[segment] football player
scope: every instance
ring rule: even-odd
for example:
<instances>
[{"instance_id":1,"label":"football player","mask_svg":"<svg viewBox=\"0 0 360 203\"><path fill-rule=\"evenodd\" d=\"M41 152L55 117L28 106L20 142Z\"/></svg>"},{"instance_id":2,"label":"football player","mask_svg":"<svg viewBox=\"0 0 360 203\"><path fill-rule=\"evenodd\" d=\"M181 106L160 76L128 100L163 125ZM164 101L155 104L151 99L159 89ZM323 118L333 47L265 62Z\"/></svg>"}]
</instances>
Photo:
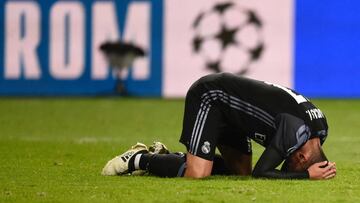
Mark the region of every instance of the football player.
<instances>
[{"instance_id":1,"label":"football player","mask_svg":"<svg viewBox=\"0 0 360 203\"><path fill-rule=\"evenodd\" d=\"M162 143L156 143L149 152L148 148L144 145L139 143L123 154L116 157L108 162L102 171L102 175L118 175L131 173L135 171L146 171L152 174L163 177L173 177L180 176L196 178L201 178L216 174L240 175L257 177L283 179L329 179L336 176L336 163L328 161L322 149L323 144L328 134L328 126L324 113L303 96L288 88L278 85L237 76L227 73L220 73L206 76L201 78L192 85L186 95L183 128L180 140L186 147L188 153L170 153ZM252 152L251 139L266 148L252 170ZM214 154L216 147L220 152L222 156ZM282 164L281 170L277 168Z\"/></svg>"}]
</instances>

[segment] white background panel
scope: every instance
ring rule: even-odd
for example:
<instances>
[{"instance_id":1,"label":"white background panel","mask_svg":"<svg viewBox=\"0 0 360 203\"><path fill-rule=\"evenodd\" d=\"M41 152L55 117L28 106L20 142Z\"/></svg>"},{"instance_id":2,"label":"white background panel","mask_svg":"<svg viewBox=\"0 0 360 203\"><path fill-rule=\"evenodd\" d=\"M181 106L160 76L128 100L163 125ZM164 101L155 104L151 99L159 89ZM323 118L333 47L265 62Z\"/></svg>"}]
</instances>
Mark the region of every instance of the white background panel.
<instances>
[{"instance_id":1,"label":"white background panel","mask_svg":"<svg viewBox=\"0 0 360 203\"><path fill-rule=\"evenodd\" d=\"M216 3L230 1L201 0L165 0L164 26L163 93L164 97L181 97L185 96L187 90L193 82L202 76L213 72L205 68L205 55L212 59L217 57L219 44L207 40L205 45L206 49L202 51L198 54L193 51L192 42L196 32L192 25L200 12L211 10ZM265 43L265 48L260 59L251 64L249 70L246 76L257 79L279 84L293 88L293 69L292 65L293 45L293 1L289 0L242 0L240 1L231 1L240 9L249 9L255 11L263 24L261 32L252 32L251 28L243 29L238 37L250 45L256 43L256 37L261 37ZM247 56L235 49L228 49L223 57L224 63L228 68L221 70L231 72L238 71L238 65L244 62L243 58ZM203 33L209 33L216 32L219 26L219 18L208 15L203 18L210 22L202 21L202 27L195 29ZM236 14L226 13L226 23L229 25L235 25L241 21L241 15Z\"/></svg>"}]
</instances>

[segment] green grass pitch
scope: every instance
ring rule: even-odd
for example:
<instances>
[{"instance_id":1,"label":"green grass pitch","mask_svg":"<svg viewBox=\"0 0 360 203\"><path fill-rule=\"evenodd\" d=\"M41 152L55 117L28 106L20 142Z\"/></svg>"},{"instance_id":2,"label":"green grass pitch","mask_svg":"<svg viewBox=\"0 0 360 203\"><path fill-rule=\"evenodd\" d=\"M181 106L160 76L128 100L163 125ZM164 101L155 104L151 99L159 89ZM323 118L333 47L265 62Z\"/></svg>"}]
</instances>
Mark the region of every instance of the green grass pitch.
<instances>
[{"instance_id":1,"label":"green grass pitch","mask_svg":"<svg viewBox=\"0 0 360 203\"><path fill-rule=\"evenodd\" d=\"M223 177L219 176L198 180L175 178L140 177L130 176L105 177L100 175L101 169L110 158L119 154L138 141L149 144L154 140L162 141L173 151L181 151L185 149L178 141L181 130L184 100L102 98L76 98L68 99L56 98L38 99L0 98L0 202L149 202L360 202L360 100L314 100L315 104L323 110L329 120L330 134L324 146L327 156L337 163L338 173L336 178L328 181L271 180L234 177ZM254 144L254 164L263 148Z\"/></svg>"}]
</instances>

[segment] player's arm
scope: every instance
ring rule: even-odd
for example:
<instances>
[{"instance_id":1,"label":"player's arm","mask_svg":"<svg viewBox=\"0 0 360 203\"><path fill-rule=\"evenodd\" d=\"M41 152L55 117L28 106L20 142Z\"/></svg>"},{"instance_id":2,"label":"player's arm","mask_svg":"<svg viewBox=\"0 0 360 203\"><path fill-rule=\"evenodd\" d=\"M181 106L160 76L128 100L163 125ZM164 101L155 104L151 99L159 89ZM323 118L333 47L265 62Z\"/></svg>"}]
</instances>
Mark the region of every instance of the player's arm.
<instances>
[{"instance_id":1,"label":"player's arm","mask_svg":"<svg viewBox=\"0 0 360 203\"><path fill-rule=\"evenodd\" d=\"M276 167L280 165L283 160L284 160L280 153L276 151L277 150L272 147L267 147L259 159L252 173L253 177L265 178L286 179L309 179L309 174L307 171L303 172L287 172L276 169Z\"/></svg>"},{"instance_id":2,"label":"player's arm","mask_svg":"<svg viewBox=\"0 0 360 203\"><path fill-rule=\"evenodd\" d=\"M309 167L306 171L302 172L297 172L281 171L276 169L277 166L280 165L283 160L282 156L272 147L268 147L261 156L254 169L252 175L255 177L271 178L280 179L308 179L317 180L328 179L333 178L336 174L336 168L335 163L326 161L324 162L315 163Z\"/></svg>"},{"instance_id":3,"label":"player's arm","mask_svg":"<svg viewBox=\"0 0 360 203\"><path fill-rule=\"evenodd\" d=\"M201 158L197 156L192 155L191 153L187 153L186 158L186 168L184 176L185 177L197 178L201 178L206 177L211 175L212 168L213 164L213 161L211 161Z\"/></svg>"},{"instance_id":4,"label":"player's arm","mask_svg":"<svg viewBox=\"0 0 360 203\"><path fill-rule=\"evenodd\" d=\"M265 150L259 159L253 171L252 175L255 177L273 178L282 179L305 179L309 178L309 173L305 171L306 172L288 172L277 170L276 167L279 166L284 159L284 154L287 153L289 148L293 148L300 145L307 140L308 134L307 128L303 128L304 124L304 121L296 117L285 113L277 115L276 120L276 124L277 130L274 137L271 142L269 146L267 146ZM301 136L298 138L294 135L298 134Z\"/></svg>"}]
</instances>

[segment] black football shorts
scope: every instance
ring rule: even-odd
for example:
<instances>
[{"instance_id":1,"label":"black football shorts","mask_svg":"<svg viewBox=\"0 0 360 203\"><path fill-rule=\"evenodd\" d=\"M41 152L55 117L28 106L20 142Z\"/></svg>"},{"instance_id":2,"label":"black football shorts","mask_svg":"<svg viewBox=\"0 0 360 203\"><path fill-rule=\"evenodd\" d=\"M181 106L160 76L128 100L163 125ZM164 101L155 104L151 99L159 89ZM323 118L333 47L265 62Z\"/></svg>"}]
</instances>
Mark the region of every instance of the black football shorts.
<instances>
[{"instance_id":1,"label":"black football shorts","mask_svg":"<svg viewBox=\"0 0 360 203\"><path fill-rule=\"evenodd\" d=\"M192 85L187 94L185 102L185 110L184 114L182 136L181 134L180 142L186 146L189 153L207 160L213 160L215 153L216 146L222 145L231 147L245 154L251 154L252 152L250 138L247 137L242 130L237 127L230 124L226 109L227 107L220 102L214 101L208 96L210 87L206 83L198 81Z\"/></svg>"}]
</instances>

